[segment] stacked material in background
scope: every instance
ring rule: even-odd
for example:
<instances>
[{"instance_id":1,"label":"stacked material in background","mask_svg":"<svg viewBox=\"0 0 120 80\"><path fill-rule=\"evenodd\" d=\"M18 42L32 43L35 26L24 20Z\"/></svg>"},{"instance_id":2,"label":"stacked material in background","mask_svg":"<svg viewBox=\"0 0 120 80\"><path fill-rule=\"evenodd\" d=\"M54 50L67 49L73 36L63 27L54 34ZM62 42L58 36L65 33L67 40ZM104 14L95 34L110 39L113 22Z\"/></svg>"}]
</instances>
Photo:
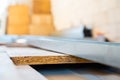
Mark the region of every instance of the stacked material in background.
<instances>
[{"instance_id":1,"label":"stacked material in background","mask_svg":"<svg viewBox=\"0 0 120 80\"><path fill-rule=\"evenodd\" d=\"M32 24L30 26L30 30L29 30L31 35L40 35L44 36L47 35L51 35L54 31L55 30L53 24L52 15L50 14L33 14L32 17L32 21L31 19Z\"/></svg>"},{"instance_id":2,"label":"stacked material in background","mask_svg":"<svg viewBox=\"0 0 120 80\"><path fill-rule=\"evenodd\" d=\"M8 19L8 23L7 34L13 34L20 35L24 35L29 33L29 27L30 21L29 10L28 6L24 5L13 5L15 6L10 6L8 12L8 16L9 14Z\"/></svg>"},{"instance_id":3,"label":"stacked material in background","mask_svg":"<svg viewBox=\"0 0 120 80\"><path fill-rule=\"evenodd\" d=\"M32 18L30 28L30 35L36 35L47 36L52 34L53 32L54 34L55 29L54 29L52 17L51 10L50 0L33 0L33 14L31 20Z\"/></svg>"},{"instance_id":4,"label":"stacked material in background","mask_svg":"<svg viewBox=\"0 0 120 80\"><path fill-rule=\"evenodd\" d=\"M42 14L40 13L44 14L42 13L46 14L47 13L48 14L49 13L50 15L51 11L51 6L50 8L51 4L50 6L50 0L33 0L33 12L36 14Z\"/></svg>"}]
</instances>

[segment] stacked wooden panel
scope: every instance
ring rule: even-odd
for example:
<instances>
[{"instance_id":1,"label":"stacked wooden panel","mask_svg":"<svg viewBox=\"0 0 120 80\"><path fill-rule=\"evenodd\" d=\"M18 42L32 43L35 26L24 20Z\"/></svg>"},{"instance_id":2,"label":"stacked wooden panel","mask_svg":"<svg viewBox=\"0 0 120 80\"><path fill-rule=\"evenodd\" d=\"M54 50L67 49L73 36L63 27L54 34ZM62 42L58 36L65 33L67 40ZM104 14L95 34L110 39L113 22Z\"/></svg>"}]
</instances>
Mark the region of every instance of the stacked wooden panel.
<instances>
[{"instance_id":1,"label":"stacked wooden panel","mask_svg":"<svg viewBox=\"0 0 120 80\"><path fill-rule=\"evenodd\" d=\"M44 36L52 34L54 31L55 30L53 25L52 18L51 14L33 14L32 17L31 23L32 22L30 26L30 34L33 35L40 35Z\"/></svg>"},{"instance_id":2,"label":"stacked wooden panel","mask_svg":"<svg viewBox=\"0 0 120 80\"><path fill-rule=\"evenodd\" d=\"M19 35L28 34L29 32L30 17L29 16L29 10L28 6L24 5L13 5L15 6L10 6L8 12L9 13L8 20L8 24L7 33L10 34L15 34Z\"/></svg>"},{"instance_id":3,"label":"stacked wooden panel","mask_svg":"<svg viewBox=\"0 0 120 80\"><path fill-rule=\"evenodd\" d=\"M41 14L42 13L50 13L51 12L50 9L50 0L33 0L33 9L34 13L40 14L39 13Z\"/></svg>"},{"instance_id":4,"label":"stacked wooden panel","mask_svg":"<svg viewBox=\"0 0 120 80\"><path fill-rule=\"evenodd\" d=\"M52 16L51 13L50 0L33 0L33 11L34 15L33 13L31 20L32 18L31 22L32 22L30 26L30 34L33 35L37 35L46 36L51 35L54 31L55 30L53 24Z\"/></svg>"}]
</instances>

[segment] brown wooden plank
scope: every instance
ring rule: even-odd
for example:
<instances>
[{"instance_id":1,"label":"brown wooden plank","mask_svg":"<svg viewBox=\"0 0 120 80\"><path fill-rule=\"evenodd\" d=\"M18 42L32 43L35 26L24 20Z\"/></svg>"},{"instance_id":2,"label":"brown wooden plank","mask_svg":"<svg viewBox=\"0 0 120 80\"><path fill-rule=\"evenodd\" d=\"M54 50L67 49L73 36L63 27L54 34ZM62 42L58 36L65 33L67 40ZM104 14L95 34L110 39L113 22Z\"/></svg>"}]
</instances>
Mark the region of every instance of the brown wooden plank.
<instances>
[{"instance_id":1,"label":"brown wooden plank","mask_svg":"<svg viewBox=\"0 0 120 80\"><path fill-rule=\"evenodd\" d=\"M53 52L43 50L34 48L24 47L25 48L19 47L12 47L14 48L10 47L8 47L4 50L7 50L8 54L16 65L29 65L44 64L68 64L73 63L71 64L76 63L90 63L92 62L84 59L83 59L67 55Z\"/></svg>"}]
</instances>

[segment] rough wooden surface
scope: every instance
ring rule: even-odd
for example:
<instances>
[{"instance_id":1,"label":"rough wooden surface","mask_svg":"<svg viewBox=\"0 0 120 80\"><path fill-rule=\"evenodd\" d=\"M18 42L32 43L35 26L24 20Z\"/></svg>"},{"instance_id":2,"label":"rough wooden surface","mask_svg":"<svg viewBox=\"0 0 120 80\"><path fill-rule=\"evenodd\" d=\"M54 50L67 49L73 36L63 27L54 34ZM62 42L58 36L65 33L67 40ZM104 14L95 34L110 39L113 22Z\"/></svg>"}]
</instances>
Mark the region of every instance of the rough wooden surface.
<instances>
[{"instance_id":1,"label":"rough wooden surface","mask_svg":"<svg viewBox=\"0 0 120 80\"><path fill-rule=\"evenodd\" d=\"M45 64L63 64L78 63L90 63L92 62L84 59L83 59L67 55L53 52L43 50L39 49L31 48L27 47L21 48L23 47L8 47L4 50L8 50L7 51L8 54L16 65L33 65L42 64L40 65Z\"/></svg>"}]
</instances>

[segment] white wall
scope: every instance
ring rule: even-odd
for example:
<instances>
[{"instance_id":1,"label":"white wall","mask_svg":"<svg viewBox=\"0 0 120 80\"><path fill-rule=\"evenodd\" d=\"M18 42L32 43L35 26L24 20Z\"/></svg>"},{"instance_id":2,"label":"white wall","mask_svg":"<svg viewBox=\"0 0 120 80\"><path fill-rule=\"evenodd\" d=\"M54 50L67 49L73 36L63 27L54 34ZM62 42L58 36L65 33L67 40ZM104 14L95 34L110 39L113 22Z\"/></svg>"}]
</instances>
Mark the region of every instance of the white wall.
<instances>
[{"instance_id":1,"label":"white wall","mask_svg":"<svg viewBox=\"0 0 120 80\"><path fill-rule=\"evenodd\" d=\"M57 30L61 30L65 28L72 27L70 26L78 24L80 23L88 25L88 26L91 25L96 29L98 29L104 32L106 37L107 37L112 40L120 41L120 33L119 35L120 27L120 7L119 3L120 5L120 0L54 0L50 1L52 2L52 10L55 22L55 27L56 25Z\"/></svg>"},{"instance_id":2,"label":"white wall","mask_svg":"<svg viewBox=\"0 0 120 80\"><path fill-rule=\"evenodd\" d=\"M96 11L98 10L96 6L94 1L97 1L95 0L52 0L52 9L55 21L55 25L56 25L58 30L61 30L63 28L70 27L72 25L79 23L84 23L91 24L93 20L92 19L92 15L93 15L98 12Z\"/></svg>"}]
</instances>

